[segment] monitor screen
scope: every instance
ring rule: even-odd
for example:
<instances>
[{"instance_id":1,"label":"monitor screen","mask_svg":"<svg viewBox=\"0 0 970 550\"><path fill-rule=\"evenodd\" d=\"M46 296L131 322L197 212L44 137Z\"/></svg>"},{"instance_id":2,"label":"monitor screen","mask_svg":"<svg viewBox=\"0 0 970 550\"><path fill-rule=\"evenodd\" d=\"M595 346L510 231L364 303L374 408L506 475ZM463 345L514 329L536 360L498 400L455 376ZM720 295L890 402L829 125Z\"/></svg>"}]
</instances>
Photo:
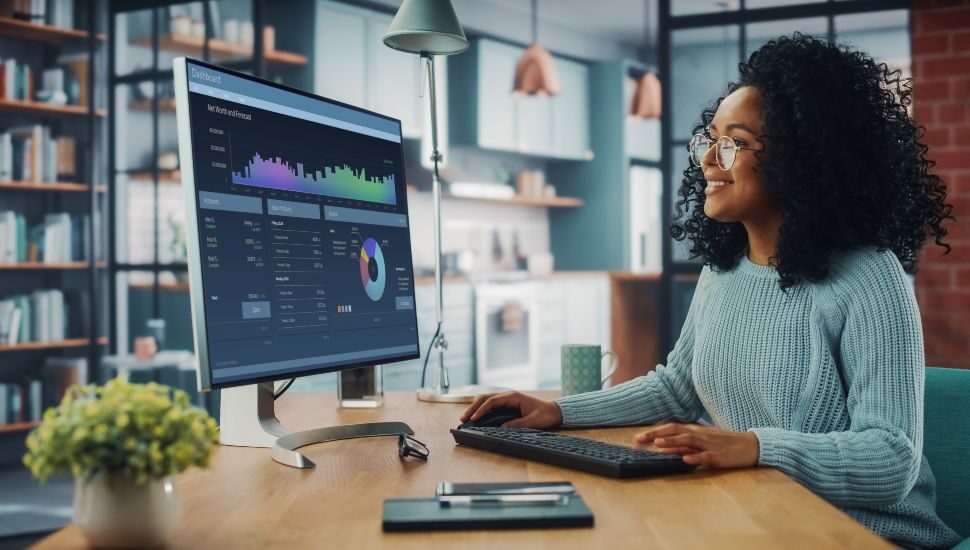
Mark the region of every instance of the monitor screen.
<instances>
[{"instance_id":1,"label":"monitor screen","mask_svg":"<svg viewBox=\"0 0 970 550\"><path fill-rule=\"evenodd\" d=\"M187 229L194 325L202 389L225 387L417 358L419 349L400 121L391 118L196 61L179 58L175 65L180 149L188 210Z\"/></svg>"}]
</instances>

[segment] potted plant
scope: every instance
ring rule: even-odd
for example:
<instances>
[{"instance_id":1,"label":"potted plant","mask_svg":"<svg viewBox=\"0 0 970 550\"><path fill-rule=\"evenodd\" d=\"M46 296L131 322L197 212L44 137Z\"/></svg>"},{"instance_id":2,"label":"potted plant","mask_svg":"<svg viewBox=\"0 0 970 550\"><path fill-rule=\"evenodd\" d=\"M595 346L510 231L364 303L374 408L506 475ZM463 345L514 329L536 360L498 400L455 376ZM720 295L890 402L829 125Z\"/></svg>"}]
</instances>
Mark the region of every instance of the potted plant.
<instances>
[{"instance_id":1,"label":"potted plant","mask_svg":"<svg viewBox=\"0 0 970 550\"><path fill-rule=\"evenodd\" d=\"M45 412L42 423L27 436L28 451L23 460L34 476L42 482L57 472L71 472L76 482L73 521L93 546L111 548L162 545L180 520L181 507L173 476L193 466L207 467L218 433L215 421L202 410L192 407L187 393L154 383L132 384L120 377L102 385L74 386L67 391L60 405Z\"/></svg>"}]
</instances>

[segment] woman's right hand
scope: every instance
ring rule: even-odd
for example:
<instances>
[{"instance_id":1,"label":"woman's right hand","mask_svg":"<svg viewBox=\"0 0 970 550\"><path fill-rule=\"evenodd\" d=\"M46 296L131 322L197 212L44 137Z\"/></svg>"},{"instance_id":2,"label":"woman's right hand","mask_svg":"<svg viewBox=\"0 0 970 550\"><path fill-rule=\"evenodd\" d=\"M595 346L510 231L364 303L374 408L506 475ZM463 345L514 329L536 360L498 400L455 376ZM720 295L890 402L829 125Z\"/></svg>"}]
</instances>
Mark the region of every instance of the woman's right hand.
<instances>
[{"instance_id":1,"label":"woman's right hand","mask_svg":"<svg viewBox=\"0 0 970 550\"><path fill-rule=\"evenodd\" d=\"M459 418L463 422L469 420L476 421L487 412L496 408L517 408L521 414L521 418L507 422L502 427L513 427L543 429L555 428L562 424L563 420L561 410L556 403L539 399L516 391L511 391L495 394L481 394Z\"/></svg>"}]
</instances>

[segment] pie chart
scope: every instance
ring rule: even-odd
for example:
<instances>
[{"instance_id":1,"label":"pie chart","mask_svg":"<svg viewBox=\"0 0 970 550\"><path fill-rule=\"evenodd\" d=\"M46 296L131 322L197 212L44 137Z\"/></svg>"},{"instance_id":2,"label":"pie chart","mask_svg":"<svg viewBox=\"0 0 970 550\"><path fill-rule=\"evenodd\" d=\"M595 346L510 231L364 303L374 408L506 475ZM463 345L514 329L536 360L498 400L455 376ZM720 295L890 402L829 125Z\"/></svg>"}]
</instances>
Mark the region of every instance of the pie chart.
<instances>
[{"instance_id":1,"label":"pie chart","mask_svg":"<svg viewBox=\"0 0 970 550\"><path fill-rule=\"evenodd\" d=\"M384 293L386 280L384 260L381 249L376 240L369 238L364 241L359 254L361 279L366 294L373 301L379 301Z\"/></svg>"}]
</instances>

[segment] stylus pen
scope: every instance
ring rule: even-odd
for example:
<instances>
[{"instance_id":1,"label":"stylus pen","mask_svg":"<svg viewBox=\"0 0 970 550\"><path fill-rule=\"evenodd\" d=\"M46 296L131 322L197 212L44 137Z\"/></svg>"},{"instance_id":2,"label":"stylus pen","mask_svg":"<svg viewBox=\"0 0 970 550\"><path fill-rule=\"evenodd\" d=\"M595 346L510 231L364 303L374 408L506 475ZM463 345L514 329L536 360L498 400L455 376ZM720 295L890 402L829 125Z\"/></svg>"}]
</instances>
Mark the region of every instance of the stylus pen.
<instances>
[{"instance_id":1,"label":"stylus pen","mask_svg":"<svg viewBox=\"0 0 970 550\"><path fill-rule=\"evenodd\" d=\"M564 505L569 503L569 495L555 494L516 494L512 495L442 495L437 498L442 506L481 506L532 505Z\"/></svg>"}]
</instances>

